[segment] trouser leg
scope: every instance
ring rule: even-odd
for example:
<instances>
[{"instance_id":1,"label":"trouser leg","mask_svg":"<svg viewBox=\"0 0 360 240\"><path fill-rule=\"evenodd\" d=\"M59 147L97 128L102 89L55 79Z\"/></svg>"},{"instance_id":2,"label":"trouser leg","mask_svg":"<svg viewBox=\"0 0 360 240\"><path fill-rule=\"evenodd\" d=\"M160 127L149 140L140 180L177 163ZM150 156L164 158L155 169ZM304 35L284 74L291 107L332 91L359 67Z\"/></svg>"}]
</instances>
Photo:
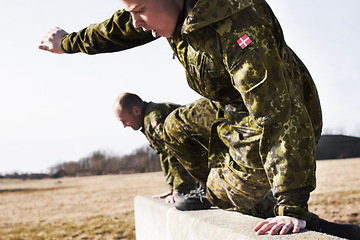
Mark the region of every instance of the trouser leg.
<instances>
[{"instance_id":1,"label":"trouser leg","mask_svg":"<svg viewBox=\"0 0 360 240\"><path fill-rule=\"evenodd\" d=\"M164 129L165 143L172 153L190 174L203 185L206 183L206 180L210 170L208 166L208 149L211 125L215 121L217 110L210 100L206 99L201 99L193 103L186 105L175 110L165 119Z\"/></svg>"},{"instance_id":2,"label":"trouser leg","mask_svg":"<svg viewBox=\"0 0 360 240\"><path fill-rule=\"evenodd\" d=\"M249 170L250 172L236 170L230 166L226 166L221 168L215 168L211 169L207 182L207 195L210 202L222 209L232 209L236 211L258 217L266 218L274 216L274 212L273 210L277 200L273 197L265 172L261 170Z\"/></svg>"},{"instance_id":3,"label":"trouser leg","mask_svg":"<svg viewBox=\"0 0 360 240\"><path fill-rule=\"evenodd\" d=\"M173 186L173 189L175 189L182 193L189 193L191 189L192 190L196 189L197 187L197 183L195 179L190 175L177 159L173 156L166 158L169 162L169 174L167 174L171 176L171 179L168 179L168 183Z\"/></svg>"}]
</instances>

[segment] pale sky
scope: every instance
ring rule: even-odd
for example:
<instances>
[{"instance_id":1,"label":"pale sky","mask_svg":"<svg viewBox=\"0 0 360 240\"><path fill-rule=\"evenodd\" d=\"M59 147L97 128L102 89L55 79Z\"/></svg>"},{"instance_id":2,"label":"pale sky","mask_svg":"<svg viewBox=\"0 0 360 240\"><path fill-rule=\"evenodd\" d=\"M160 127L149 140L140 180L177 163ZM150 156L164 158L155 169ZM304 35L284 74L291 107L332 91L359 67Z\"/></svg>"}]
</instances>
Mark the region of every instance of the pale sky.
<instances>
[{"instance_id":1,"label":"pale sky","mask_svg":"<svg viewBox=\"0 0 360 240\"><path fill-rule=\"evenodd\" d=\"M47 172L50 166L66 161L77 161L97 150L105 151L112 154L126 154L148 143L142 133L123 128L113 114L112 109L113 102L119 94L126 91L136 93L146 101L163 102L172 102L184 104L197 100L200 96L188 87L183 69L178 60L173 60L171 50L165 39L160 39L150 44L122 52L92 56L83 54L57 55L42 51L37 48L41 38L49 29L58 26L69 32L77 31L93 23L97 23L107 19L118 9L123 8L118 0L31 0L0 1L0 27L1 31L0 44L1 48L0 61L0 173L23 172ZM331 130L354 136L360 136L359 90L360 86L359 73L360 57L360 17L358 13L360 2L356 0L346 0L340 3L334 0L267 0L281 23L287 43L305 63L313 77L318 89L322 105L325 131Z\"/></svg>"}]
</instances>

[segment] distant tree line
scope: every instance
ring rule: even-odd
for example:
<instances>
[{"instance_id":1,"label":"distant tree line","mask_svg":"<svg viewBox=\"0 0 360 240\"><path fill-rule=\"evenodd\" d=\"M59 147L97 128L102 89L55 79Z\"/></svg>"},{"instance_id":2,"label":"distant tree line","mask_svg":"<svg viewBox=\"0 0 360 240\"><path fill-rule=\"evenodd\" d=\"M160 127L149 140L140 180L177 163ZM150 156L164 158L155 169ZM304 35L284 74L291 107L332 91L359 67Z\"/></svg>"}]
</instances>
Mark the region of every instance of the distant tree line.
<instances>
[{"instance_id":1,"label":"distant tree line","mask_svg":"<svg viewBox=\"0 0 360 240\"><path fill-rule=\"evenodd\" d=\"M96 151L78 161L69 161L57 164L51 167L50 168L49 173L45 174L29 173L22 174L16 173L1 175L0 178L9 178L32 179L38 179L51 177L52 178L58 178L67 176L71 177L82 176L115 174L123 174L140 173L161 171L159 156L150 146L144 146L127 155L119 156L109 154L103 151Z\"/></svg>"},{"instance_id":2,"label":"distant tree line","mask_svg":"<svg viewBox=\"0 0 360 240\"><path fill-rule=\"evenodd\" d=\"M4 175L0 175L0 178L35 179L48 178L48 177L57 178L68 176L74 177L79 176L101 175L114 174L120 174L143 173L148 172L161 171L159 156L150 146L144 146L127 155L121 156L112 155L102 151L96 151L78 161L70 161L57 164L51 167L48 173L13 173ZM342 135L323 134L317 146L316 153L316 160L329 159L335 159L360 157L360 138Z\"/></svg>"},{"instance_id":3,"label":"distant tree line","mask_svg":"<svg viewBox=\"0 0 360 240\"><path fill-rule=\"evenodd\" d=\"M0 173L0 180L1 178L18 179L24 179L22 180L31 179L38 179L49 178L50 176L49 174L45 173L21 173L13 172L15 173L11 173L2 175Z\"/></svg>"}]
</instances>

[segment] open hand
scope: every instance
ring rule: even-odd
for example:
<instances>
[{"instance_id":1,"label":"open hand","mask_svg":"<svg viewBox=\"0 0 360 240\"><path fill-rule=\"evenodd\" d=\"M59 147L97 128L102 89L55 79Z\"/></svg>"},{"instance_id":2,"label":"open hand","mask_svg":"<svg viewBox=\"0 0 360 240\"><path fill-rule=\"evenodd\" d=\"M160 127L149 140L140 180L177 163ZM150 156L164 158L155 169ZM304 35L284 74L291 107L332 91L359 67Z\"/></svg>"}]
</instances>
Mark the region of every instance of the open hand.
<instances>
[{"instance_id":1,"label":"open hand","mask_svg":"<svg viewBox=\"0 0 360 240\"><path fill-rule=\"evenodd\" d=\"M277 216L273 218L269 218L258 223L253 230L255 231L257 235L261 235L266 233L267 231L271 235L273 235L278 234L283 235L287 233L292 229L292 233L296 233L300 231L300 229L304 229L306 226L306 221L298 219L293 217L285 216Z\"/></svg>"}]
</instances>

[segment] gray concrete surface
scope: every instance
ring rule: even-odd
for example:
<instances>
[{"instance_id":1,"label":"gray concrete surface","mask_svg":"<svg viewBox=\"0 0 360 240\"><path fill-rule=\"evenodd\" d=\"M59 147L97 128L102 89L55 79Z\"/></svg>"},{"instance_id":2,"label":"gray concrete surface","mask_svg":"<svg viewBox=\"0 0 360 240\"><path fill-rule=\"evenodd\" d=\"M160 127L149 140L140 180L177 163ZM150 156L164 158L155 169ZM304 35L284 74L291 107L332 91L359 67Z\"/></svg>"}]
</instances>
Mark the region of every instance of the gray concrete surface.
<instances>
[{"instance_id":1,"label":"gray concrete surface","mask_svg":"<svg viewBox=\"0 0 360 240\"><path fill-rule=\"evenodd\" d=\"M303 239L319 239L323 240L332 239L342 239L337 237L332 236L316 232L304 230L297 234L279 235L274 236L266 235L258 236L251 230L261 219L235 212L221 210L216 208L207 210L195 211L180 211L176 209L173 204L168 204L162 199L153 199L148 196L136 196L134 200L136 240L195 240L230 240L266 239L273 239L277 240L284 239L292 240Z\"/></svg>"}]
</instances>

